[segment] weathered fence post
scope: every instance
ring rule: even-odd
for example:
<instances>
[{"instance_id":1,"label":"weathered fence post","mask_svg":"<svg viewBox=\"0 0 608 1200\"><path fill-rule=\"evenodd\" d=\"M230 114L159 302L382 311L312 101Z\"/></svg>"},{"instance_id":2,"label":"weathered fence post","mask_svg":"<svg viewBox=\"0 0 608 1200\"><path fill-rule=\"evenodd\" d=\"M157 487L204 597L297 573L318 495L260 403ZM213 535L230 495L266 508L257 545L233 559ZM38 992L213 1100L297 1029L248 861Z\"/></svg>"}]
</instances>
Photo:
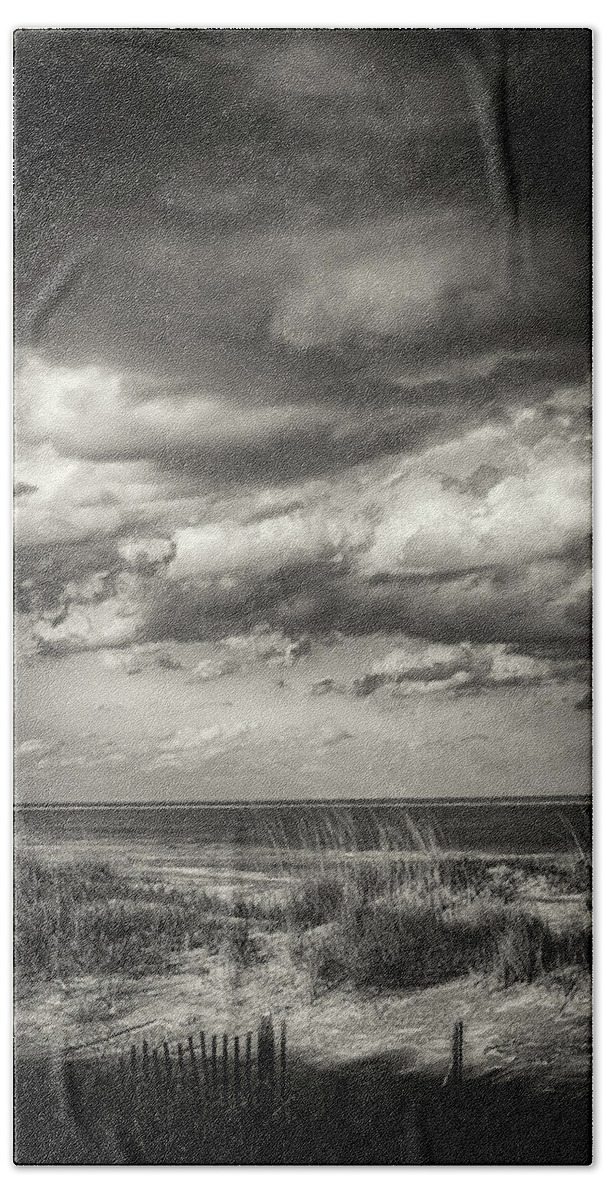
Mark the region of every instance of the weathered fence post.
<instances>
[{"instance_id":1,"label":"weathered fence post","mask_svg":"<svg viewBox=\"0 0 608 1200\"><path fill-rule=\"evenodd\" d=\"M200 1092L200 1086L198 1069L194 1044L193 1035L188 1035L188 1044L192 1077L196 1093Z\"/></svg>"},{"instance_id":2,"label":"weathered fence post","mask_svg":"<svg viewBox=\"0 0 608 1200\"><path fill-rule=\"evenodd\" d=\"M147 1040L144 1037L142 1048L142 1062L145 1082L149 1082L149 1049Z\"/></svg>"},{"instance_id":3,"label":"weathered fence post","mask_svg":"<svg viewBox=\"0 0 608 1200\"><path fill-rule=\"evenodd\" d=\"M160 1065L158 1048L155 1046L152 1051L152 1083L156 1109L161 1128L161 1136L166 1136L166 1131L165 1127L167 1118L167 1092L163 1085L162 1074Z\"/></svg>"},{"instance_id":4,"label":"weathered fence post","mask_svg":"<svg viewBox=\"0 0 608 1200\"><path fill-rule=\"evenodd\" d=\"M249 1099L251 1098L252 1084L251 1068L252 1064L252 1036L251 1032L248 1032L246 1038L245 1067L245 1074L247 1094Z\"/></svg>"},{"instance_id":5,"label":"weathered fence post","mask_svg":"<svg viewBox=\"0 0 608 1200\"><path fill-rule=\"evenodd\" d=\"M211 1045L211 1067L212 1085L214 1092L217 1086L217 1036L213 1034Z\"/></svg>"},{"instance_id":6,"label":"weathered fence post","mask_svg":"<svg viewBox=\"0 0 608 1200\"><path fill-rule=\"evenodd\" d=\"M229 1082L228 1069L228 1037L227 1033L224 1033L222 1041L222 1080L223 1096L224 1102L228 1101Z\"/></svg>"},{"instance_id":7,"label":"weathered fence post","mask_svg":"<svg viewBox=\"0 0 608 1200\"><path fill-rule=\"evenodd\" d=\"M463 1020L458 1020L454 1026L452 1044L452 1079L453 1085L457 1088L462 1087L463 1065Z\"/></svg>"},{"instance_id":8,"label":"weathered fence post","mask_svg":"<svg viewBox=\"0 0 608 1200\"><path fill-rule=\"evenodd\" d=\"M157 1047L154 1047L152 1053L152 1060L154 1083L155 1088L157 1092L160 1092L161 1086L161 1075L158 1051Z\"/></svg>"},{"instance_id":9,"label":"weathered fence post","mask_svg":"<svg viewBox=\"0 0 608 1200\"><path fill-rule=\"evenodd\" d=\"M135 1044L131 1045L130 1058L130 1062L131 1074L133 1086L135 1086L137 1082L137 1048Z\"/></svg>"},{"instance_id":10,"label":"weathered fence post","mask_svg":"<svg viewBox=\"0 0 608 1200\"><path fill-rule=\"evenodd\" d=\"M286 1051L287 1041L286 1021L283 1019L281 1027L280 1052L280 1096L283 1101L286 1095L287 1087L286 1073L287 1069L286 1065L287 1059Z\"/></svg>"},{"instance_id":11,"label":"weathered fence post","mask_svg":"<svg viewBox=\"0 0 608 1200\"><path fill-rule=\"evenodd\" d=\"M234 1036L234 1094L237 1105L240 1100L241 1081L240 1078L240 1041L238 1036Z\"/></svg>"},{"instance_id":12,"label":"weathered fence post","mask_svg":"<svg viewBox=\"0 0 608 1200\"><path fill-rule=\"evenodd\" d=\"M274 1034L272 1018L269 1014L261 1018L258 1034L258 1086L266 1099L271 1099L274 1085L275 1053L274 1044Z\"/></svg>"},{"instance_id":13,"label":"weathered fence post","mask_svg":"<svg viewBox=\"0 0 608 1200\"><path fill-rule=\"evenodd\" d=\"M169 1047L166 1039L163 1043L163 1050L166 1073L167 1083L170 1083L172 1076L172 1062Z\"/></svg>"},{"instance_id":14,"label":"weathered fence post","mask_svg":"<svg viewBox=\"0 0 608 1200\"><path fill-rule=\"evenodd\" d=\"M201 1057L202 1069L205 1085L208 1085L208 1068L206 1050L205 1031L200 1031L200 1041Z\"/></svg>"},{"instance_id":15,"label":"weathered fence post","mask_svg":"<svg viewBox=\"0 0 608 1200\"><path fill-rule=\"evenodd\" d=\"M458 1020L453 1027L451 1046L451 1057L450 1064L443 1082L442 1086L446 1087L449 1083L454 1089L460 1089L462 1085L463 1071L463 1020Z\"/></svg>"}]
</instances>

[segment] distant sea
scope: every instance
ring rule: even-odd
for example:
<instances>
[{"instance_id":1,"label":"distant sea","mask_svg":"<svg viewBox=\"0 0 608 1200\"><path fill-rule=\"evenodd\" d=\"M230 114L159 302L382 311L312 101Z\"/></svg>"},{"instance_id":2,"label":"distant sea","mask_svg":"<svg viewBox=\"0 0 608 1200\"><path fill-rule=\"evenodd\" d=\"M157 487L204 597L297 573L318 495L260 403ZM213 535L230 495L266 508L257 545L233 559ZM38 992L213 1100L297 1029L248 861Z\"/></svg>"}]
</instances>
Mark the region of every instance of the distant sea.
<instances>
[{"instance_id":1,"label":"distant sea","mask_svg":"<svg viewBox=\"0 0 608 1200\"><path fill-rule=\"evenodd\" d=\"M18 806L15 810L15 834L17 846L82 841L118 845L152 843L159 848L228 845L240 847L282 846L289 849L338 847L363 851L402 846L416 850L431 842L440 848L461 852L519 855L565 853L590 849L592 816L590 796L534 796L419 800L411 799L269 802L261 801L163 805L132 803L38 805Z\"/></svg>"}]
</instances>

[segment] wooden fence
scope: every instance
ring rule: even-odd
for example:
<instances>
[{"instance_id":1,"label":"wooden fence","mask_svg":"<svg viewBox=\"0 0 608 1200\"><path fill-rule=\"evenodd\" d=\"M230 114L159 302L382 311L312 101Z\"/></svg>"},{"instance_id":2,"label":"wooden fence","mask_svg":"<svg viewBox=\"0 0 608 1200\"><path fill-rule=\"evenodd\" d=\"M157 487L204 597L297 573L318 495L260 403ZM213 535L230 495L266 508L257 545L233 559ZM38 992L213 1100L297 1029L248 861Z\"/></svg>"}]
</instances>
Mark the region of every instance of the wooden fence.
<instances>
[{"instance_id":1,"label":"wooden fence","mask_svg":"<svg viewBox=\"0 0 608 1200\"><path fill-rule=\"evenodd\" d=\"M176 1089L190 1091L197 1097L236 1105L281 1102L287 1097L287 1046L286 1023L282 1022L278 1044L271 1017L262 1018L256 1037L250 1031L244 1036L208 1035L203 1031L173 1045L165 1041L159 1046L151 1047L144 1038L140 1046L133 1044L127 1061L121 1056L120 1071L128 1076L133 1087L137 1089L144 1087L160 1095Z\"/></svg>"},{"instance_id":2,"label":"wooden fence","mask_svg":"<svg viewBox=\"0 0 608 1200\"><path fill-rule=\"evenodd\" d=\"M76 1124L94 1141L102 1128L107 1141L113 1137L125 1161L136 1163L209 1162L222 1163L287 1161L313 1106L318 1139L327 1125L336 1126L335 1095L302 1091L302 1076L289 1069L285 1021L276 1037L271 1017L264 1017L257 1031L235 1036L198 1033L172 1044L167 1041L152 1046L145 1038L120 1056L67 1059L64 1065L64 1093ZM461 1020L454 1025L449 1065L444 1081L458 1109L462 1106L463 1068L463 1025Z\"/></svg>"},{"instance_id":3,"label":"wooden fence","mask_svg":"<svg viewBox=\"0 0 608 1200\"><path fill-rule=\"evenodd\" d=\"M183 1162L204 1160L219 1162L265 1159L277 1137L286 1137L291 1115L289 1091L286 1026L283 1021L277 1038L271 1018L263 1018L255 1035L249 1032L243 1036L192 1034L180 1042L151 1045L146 1038L121 1055L71 1056L63 1062L63 1094L76 1125L92 1142L113 1140L124 1160L132 1162Z\"/></svg>"}]
</instances>

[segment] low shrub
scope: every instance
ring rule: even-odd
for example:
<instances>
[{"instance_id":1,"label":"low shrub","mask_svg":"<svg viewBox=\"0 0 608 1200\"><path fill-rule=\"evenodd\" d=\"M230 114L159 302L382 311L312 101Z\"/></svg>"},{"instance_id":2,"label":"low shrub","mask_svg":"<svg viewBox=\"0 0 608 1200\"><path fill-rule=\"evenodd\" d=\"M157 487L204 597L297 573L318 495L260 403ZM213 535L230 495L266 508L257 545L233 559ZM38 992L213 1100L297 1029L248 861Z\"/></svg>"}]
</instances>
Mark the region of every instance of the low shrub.
<instances>
[{"instance_id":1,"label":"low shrub","mask_svg":"<svg viewBox=\"0 0 608 1200\"><path fill-rule=\"evenodd\" d=\"M590 965L589 934L583 927L574 927L565 932L555 931L537 917L504 905L471 905L447 911L431 905L386 899L373 904L346 909L326 938L316 943L313 951L315 978L329 986L340 979L349 979L357 987L394 988L415 988L432 986L474 971L496 972L505 986L515 982L531 982L540 975L567 964Z\"/></svg>"}]
</instances>

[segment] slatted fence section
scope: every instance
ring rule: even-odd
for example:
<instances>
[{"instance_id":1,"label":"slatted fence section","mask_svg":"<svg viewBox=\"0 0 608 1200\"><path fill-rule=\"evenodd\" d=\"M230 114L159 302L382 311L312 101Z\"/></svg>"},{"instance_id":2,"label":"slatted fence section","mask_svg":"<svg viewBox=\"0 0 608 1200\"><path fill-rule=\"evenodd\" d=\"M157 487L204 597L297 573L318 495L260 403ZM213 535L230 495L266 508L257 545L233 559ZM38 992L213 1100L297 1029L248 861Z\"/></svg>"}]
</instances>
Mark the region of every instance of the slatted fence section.
<instances>
[{"instance_id":1,"label":"slatted fence section","mask_svg":"<svg viewBox=\"0 0 608 1200\"><path fill-rule=\"evenodd\" d=\"M193 1153L204 1153L208 1145L210 1160L217 1161L218 1147L225 1148L226 1161L257 1145L261 1156L289 1119L288 1092L287 1032L284 1021L277 1040L271 1018L263 1018L255 1036L251 1031L241 1035L194 1033L174 1044L151 1045L146 1038L121 1055L93 1060L69 1059L63 1064L64 1090L77 1124L84 1128L95 1113L115 1127L117 1140L126 1148L131 1162L182 1161L190 1146Z\"/></svg>"},{"instance_id":2,"label":"slatted fence section","mask_svg":"<svg viewBox=\"0 0 608 1200\"><path fill-rule=\"evenodd\" d=\"M271 1018L264 1017L256 1033L241 1035L191 1033L179 1042L150 1045L146 1038L119 1056L113 1055L95 1060L74 1058L64 1061L64 1093L77 1124L92 1138L100 1121L113 1130L127 1161L134 1163L209 1162L219 1163L289 1161L290 1145L299 1136L306 1094L300 1094L302 1081L295 1065L290 1079L285 1021L277 1038ZM453 1027L444 1095L459 1121L463 1114L467 1088L463 1088L463 1021L457 1021Z\"/></svg>"},{"instance_id":3,"label":"slatted fence section","mask_svg":"<svg viewBox=\"0 0 608 1200\"><path fill-rule=\"evenodd\" d=\"M176 1089L192 1092L195 1098L218 1101L224 1104L271 1104L286 1098L288 1087L286 1022L282 1022L278 1044L271 1017L263 1017L256 1037L249 1031L244 1037L213 1034L209 1040L207 1031L188 1035L187 1039L172 1046L165 1040L161 1046L150 1047L145 1038L140 1045L132 1044L129 1055L129 1079L136 1091L147 1087L160 1094Z\"/></svg>"},{"instance_id":4,"label":"slatted fence section","mask_svg":"<svg viewBox=\"0 0 608 1200\"><path fill-rule=\"evenodd\" d=\"M84 1127L91 1114L104 1114L104 1120L115 1128L117 1139L133 1162L187 1161L188 1154L208 1156L210 1161L237 1161L244 1154L265 1156L289 1123L287 1040L285 1021L277 1040L271 1018L264 1017L255 1036L251 1031L243 1035L192 1033L180 1042L152 1045L145 1038L120 1057L65 1061L64 1068L65 1089L77 1123Z\"/></svg>"}]
</instances>

